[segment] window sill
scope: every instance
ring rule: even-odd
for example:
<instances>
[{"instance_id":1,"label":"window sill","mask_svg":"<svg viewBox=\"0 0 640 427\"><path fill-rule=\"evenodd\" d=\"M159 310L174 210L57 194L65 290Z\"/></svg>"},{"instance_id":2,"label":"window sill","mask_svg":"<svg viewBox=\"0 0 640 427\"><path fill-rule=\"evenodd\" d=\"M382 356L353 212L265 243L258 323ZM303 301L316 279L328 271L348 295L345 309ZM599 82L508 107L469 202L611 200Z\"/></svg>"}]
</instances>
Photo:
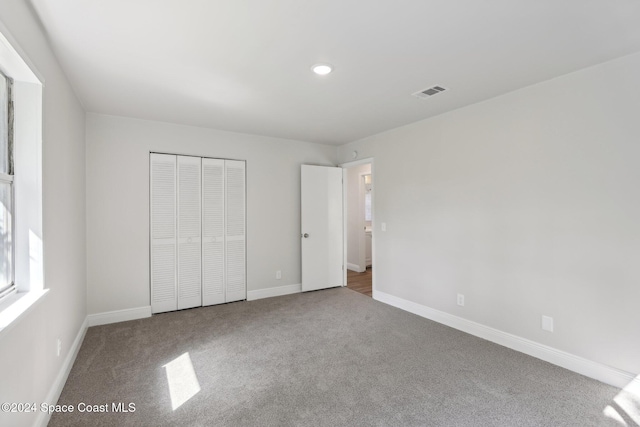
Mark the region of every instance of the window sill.
<instances>
[{"instance_id":1,"label":"window sill","mask_svg":"<svg viewBox=\"0 0 640 427\"><path fill-rule=\"evenodd\" d=\"M44 296L48 294L49 289L44 289L44 290L24 292L19 292L8 297L0 303L0 337L15 325L19 320L42 300Z\"/></svg>"}]
</instances>

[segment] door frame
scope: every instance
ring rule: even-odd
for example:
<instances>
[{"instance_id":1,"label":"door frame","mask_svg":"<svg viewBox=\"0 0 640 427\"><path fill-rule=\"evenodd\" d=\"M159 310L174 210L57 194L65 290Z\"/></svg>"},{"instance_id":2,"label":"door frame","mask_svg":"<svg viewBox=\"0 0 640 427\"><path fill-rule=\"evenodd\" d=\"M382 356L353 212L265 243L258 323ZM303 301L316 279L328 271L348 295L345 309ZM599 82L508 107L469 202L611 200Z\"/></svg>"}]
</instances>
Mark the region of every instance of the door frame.
<instances>
[{"instance_id":1,"label":"door frame","mask_svg":"<svg viewBox=\"0 0 640 427\"><path fill-rule=\"evenodd\" d=\"M372 298L375 299L376 289L376 226L375 203L375 164L373 156L359 160L347 162L338 165L343 169L343 246L343 263L344 267L343 278L343 286L347 287L347 229L348 225L347 208L347 186L348 184L347 169L356 166L367 164L371 164L371 175L372 189L371 193L372 215L372 254L371 258L372 268Z\"/></svg>"},{"instance_id":2,"label":"door frame","mask_svg":"<svg viewBox=\"0 0 640 427\"><path fill-rule=\"evenodd\" d=\"M365 209L366 189L366 185L363 179L367 176L372 176L371 170L367 173L360 173L358 177L359 181L359 191L358 195L359 199L358 204L359 202L360 219L359 223L360 231L358 235L359 245L359 255L358 264L360 267L364 266L364 270L361 272L365 272L367 267L366 246L366 230ZM371 265L373 264L372 259L370 259ZM371 184L372 192L374 187Z\"/></svg>"}]
</instances>

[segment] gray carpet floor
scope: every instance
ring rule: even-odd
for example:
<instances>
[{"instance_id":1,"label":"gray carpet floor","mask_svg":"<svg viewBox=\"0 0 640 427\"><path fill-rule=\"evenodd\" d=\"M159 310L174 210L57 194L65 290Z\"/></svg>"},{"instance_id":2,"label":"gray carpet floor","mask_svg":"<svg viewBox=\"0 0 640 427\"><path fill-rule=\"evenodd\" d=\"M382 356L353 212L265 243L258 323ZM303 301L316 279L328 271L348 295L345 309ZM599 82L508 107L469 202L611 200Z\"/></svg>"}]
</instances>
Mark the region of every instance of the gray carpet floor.
<instances>
[{"instance_id":1,"label":"gray carpet floor","mask_svg":"<svg viewBox=\"0 0 640 427\"><path fill-rule=\"evenodd\" d=\"M109 404L109 413L57 413L52 416L49 426L462 426L593 426L618 425L603 415L603 410L620 390L542 361L386 305L343 287L321 291L161 314L145 319L89 328L58 404ZM175 360L190 361L200 390L174 410L165 366ZM112 413L111 402L135 403L135 412ZM193 386L193 375L185 370L177 377L185 382Z\"/></svg>"}]
</instances>

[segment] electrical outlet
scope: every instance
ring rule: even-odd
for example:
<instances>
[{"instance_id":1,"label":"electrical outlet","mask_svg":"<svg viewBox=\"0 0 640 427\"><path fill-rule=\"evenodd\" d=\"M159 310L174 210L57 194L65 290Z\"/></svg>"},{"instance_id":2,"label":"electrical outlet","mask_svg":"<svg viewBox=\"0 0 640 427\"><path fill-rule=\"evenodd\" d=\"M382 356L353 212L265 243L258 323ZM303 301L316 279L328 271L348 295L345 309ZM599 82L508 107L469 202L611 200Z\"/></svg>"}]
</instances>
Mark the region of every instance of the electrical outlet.
<instances>
[{"instance_id":1,"label":"electrical outlet","mask_svg":"<svg viewBox=\"0 0 640 427\"><path fill-rule=\"evenodd\" d=\"M465 298L463 294L457 294L457 305L462 306L466 305L465 304Z\"/></svg>"},{"instance_id":2,"label":"electrical outlet","mask_svg":"<svg viewBox=\"0 0 640 427\"><path fill-rule=\"evenodd\" d=\"M276 279L278 279L278 280L282 279L282 274L281 270L277 270L276 273Z\"/></svg>"},{"instance_id":3,"label":"electrical outlet","mask_svg":"<svg viewBox=\"0 0 640 427\"><path fill-rule=\"evenodd\" d=\"M57 340L57 357L59 357L61 353L61 340L59 337Z\"/></svg>"},{"instance_id":4,"label":"electrical outlet","mask_svg":"<svg viewBox=\"0 0 640 427\"><path fill-rule=\"evenodd\" d=\"M549 316L544 316L543 314L542 318L542 322L541 326L543 330L551 332L553 332L554 328L554 325L553 318Z\"/></svg>"},{"instance_id":5,"label":"electrical outlet","mask_svg":"<svg viewBox=\"0 0 640 427\"><path fill-rule=\"evenodd\" d=\"M383 222L381 224L381 231L384 231L382 232L386 231L386 224L387 223Z\"/></svg>"}]
</instances>

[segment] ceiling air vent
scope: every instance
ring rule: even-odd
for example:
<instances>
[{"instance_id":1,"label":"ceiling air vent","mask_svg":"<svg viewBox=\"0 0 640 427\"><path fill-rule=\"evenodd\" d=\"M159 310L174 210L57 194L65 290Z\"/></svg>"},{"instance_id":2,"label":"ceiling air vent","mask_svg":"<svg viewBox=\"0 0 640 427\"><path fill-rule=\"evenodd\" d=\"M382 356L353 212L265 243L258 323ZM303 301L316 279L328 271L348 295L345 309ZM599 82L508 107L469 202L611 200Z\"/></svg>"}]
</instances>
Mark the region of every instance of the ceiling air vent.
<instances>
[{"instance_id":1,"label":"ceiling air vent","mask_svg":"<svg viewBox=\"0 0 640 427\"><path fill-rule=\"evenodd\" d=\"M422 99L426 99L447 90L447 88L437 85L439 86L434 86L424 90L414 93L413 95L417 97Z\"/></svg>"}]
</instances>

